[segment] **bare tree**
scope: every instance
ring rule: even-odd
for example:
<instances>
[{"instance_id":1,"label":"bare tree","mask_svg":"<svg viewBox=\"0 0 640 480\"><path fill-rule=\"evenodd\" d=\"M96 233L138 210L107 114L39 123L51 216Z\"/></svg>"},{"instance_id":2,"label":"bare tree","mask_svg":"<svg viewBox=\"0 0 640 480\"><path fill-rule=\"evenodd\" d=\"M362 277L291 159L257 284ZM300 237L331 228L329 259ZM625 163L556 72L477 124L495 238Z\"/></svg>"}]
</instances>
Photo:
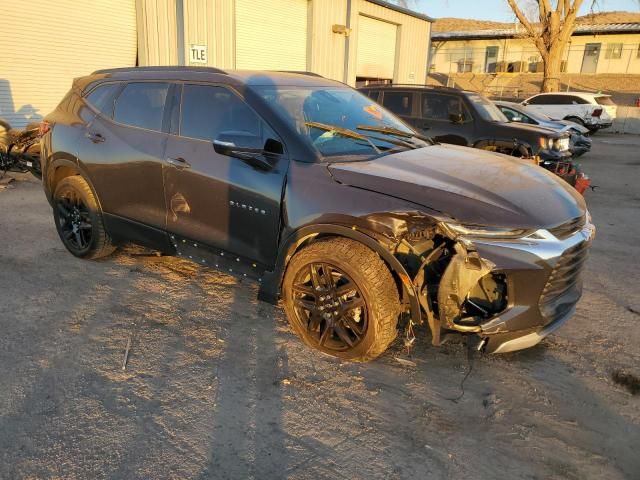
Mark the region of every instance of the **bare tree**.
<instances>
[{"instance_id":1,"label":"bare tree","mask_svg":"<svg viewBox=\"0 0 640 480\"><path fill-rule=\"evenodd\" d=\"M509 5L540 53L544 69L544 78L542 88L543 92L558 91L560 86L559 75L561 71L561 65L563 52L573 32L577 14L584 0L555 0L555 8L552 4L552 0L530 0L538 14L535 20L535 14L528 17L516 0L507 0ZM596 1L592 0L592 8Z\"/></svg>"}]
</instances>

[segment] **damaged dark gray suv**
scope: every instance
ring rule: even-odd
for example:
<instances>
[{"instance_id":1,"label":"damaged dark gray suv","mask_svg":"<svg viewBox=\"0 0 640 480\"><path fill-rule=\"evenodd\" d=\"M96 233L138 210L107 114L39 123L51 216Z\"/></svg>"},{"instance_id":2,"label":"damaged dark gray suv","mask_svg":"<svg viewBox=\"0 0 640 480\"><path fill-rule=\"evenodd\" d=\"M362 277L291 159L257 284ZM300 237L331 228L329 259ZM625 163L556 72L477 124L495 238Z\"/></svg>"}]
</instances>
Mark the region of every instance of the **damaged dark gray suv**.
<instances>
[{"instance_id":1,"label":"damaged dark gray suv","mask_svg":"<svg viewBox=\"0 0 640 480\"><path fill-rule=\"evenodd\" d=\"M367 361L383 353L396 336L400 318L411 331L415 325L427 324L435 346L451 331L472 337L485 352L507 352L532 346L565 322L573 313L581 292L581 272L595 231L581 195L554 175L523 160L468 148L434 144L363 95L345 85L310 74L223 71L210 68L152 67L99 71L75 81L70 92L43 124L42 155L43 185L63 244L76 257L95 258L111 254L120 243L132 242L260 282L259 298L275 303L281 298L292 327L305 343L328 354L351 360Z\"/></svg>"}]
</instances>

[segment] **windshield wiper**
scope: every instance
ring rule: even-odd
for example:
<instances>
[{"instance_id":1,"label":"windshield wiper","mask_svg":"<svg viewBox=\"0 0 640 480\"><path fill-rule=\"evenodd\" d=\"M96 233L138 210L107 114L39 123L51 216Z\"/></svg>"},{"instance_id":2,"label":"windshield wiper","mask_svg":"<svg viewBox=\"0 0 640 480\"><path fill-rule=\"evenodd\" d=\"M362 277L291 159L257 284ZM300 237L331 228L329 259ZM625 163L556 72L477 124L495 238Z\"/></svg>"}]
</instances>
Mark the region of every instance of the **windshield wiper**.
<instances>
[{"instance_id":1,"label":"windshield wiper","mask_svg":"<svg viewBox=\"0 0 640 480\"><path fill-rule=\"evenodd\" d=\"M360 130L370 131L389 134L406 138L414 137L414 134L409 132L404 131L391 127L385 126L363 125L358 125L356 128Z\"/></svg>"},{"instance_id":2,"label":"windshield wiper","mask_svg":"<svg viewBox=\"0 0 640 480\"><path fill-rule=\"evenodd\" d=\"M359 130L369 131L382 133L399 137L404 138L417 138L424 141L430 141L430 139L419 134L415 132L408 132L392 127L386 126L364 125L358 125L356 128ZM416 145L411 145L414 147Z\"/></svg>"},{"instance_id":3,"label":"windshield wiper","mask_svg":"<svg viewBox=\"0 0 640 480\"><path fill-rule=\"evenodd\" d=\"M345 137L359 140L368 142L372 148L376 151L377 155L381 153L381 151L371 140L368 136L360 134L352 130L337 126L335 126L318 122L305 122L305 125L314 128L316 128L337 134Z\"/></svg>"}]
</instances>

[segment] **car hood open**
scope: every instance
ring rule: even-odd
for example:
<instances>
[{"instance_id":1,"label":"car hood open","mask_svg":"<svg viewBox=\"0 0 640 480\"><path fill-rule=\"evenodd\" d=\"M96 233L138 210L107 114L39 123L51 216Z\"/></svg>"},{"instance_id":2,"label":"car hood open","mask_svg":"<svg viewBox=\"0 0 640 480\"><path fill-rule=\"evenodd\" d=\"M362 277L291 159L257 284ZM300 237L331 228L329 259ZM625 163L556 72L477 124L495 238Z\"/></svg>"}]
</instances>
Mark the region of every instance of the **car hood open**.
<instances>
[{"instance_id":1,"label":"car hood open","mask_svg":"<svg viewBox=\"0 0 640 480\"><path fill-rule=\"evenodd\" d=\"M328 167L334 179L343 184L372 191L402 199L442 213L463 223L520 228L539 228L556 226L584 214L586 209L583 198L573 188L553 174L525 160L465 147L435 145L428 147L387 155L373 160L332 163Z\"/></svg>"}]
</instances>

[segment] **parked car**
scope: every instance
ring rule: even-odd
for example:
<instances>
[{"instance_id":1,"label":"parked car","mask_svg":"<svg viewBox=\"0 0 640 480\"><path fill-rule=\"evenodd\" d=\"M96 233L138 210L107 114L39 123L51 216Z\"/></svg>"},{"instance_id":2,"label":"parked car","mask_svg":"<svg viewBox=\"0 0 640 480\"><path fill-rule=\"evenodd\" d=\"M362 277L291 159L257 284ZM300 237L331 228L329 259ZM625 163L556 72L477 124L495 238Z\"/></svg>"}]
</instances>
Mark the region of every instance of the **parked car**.
<instances>
[{"instance_id":1,"label":"parked car","mask_svg":"<svg viewBox=\"0 0 640 480\"><path fill-rule=\"evenodd\" d=\"M517 103L502 101L496 101L494 102L509 121L536 125L562 132L567 132L570 136L570 151L574 158L578 157L590 151L592 144L592 140L588 137L589 129L574 122L566 120L553 120L545 114L534 111L530 108Z\"/></svg>"},{"instance_id":2,"label":"parked car","mask_svg":"<svg viewBox=\"0 0 640 480\"><path fill-rule=\"evenodd\" d=\"M538 156L543 160L551 162L565 162L570 160L571 154L569 150L569 134L533 125L511 123L490 100L477 93L450 88L436 87L391 85L377 85L359 88L360 91L400 117L407 123L418 131L433 138L438 142L471 147L522 157Z\"/></svg>"},{"instance_id":3,"label":"parked car","mask_svg":"<svg viewBox=\"0 0 640 480\"><path fill-rule=\"evenodd\" d=\"M610 95L584 92L557 92L553 93L541 93L524 100L521 104L534 111L542 113L555 120L568 120L586 127L593 133L601 129L610 127L617 116L617 107Z\"/></svg>"},{"instance_id":4,"label":"parked car","mask_svg":"<svg viewBox=\"0 0 640 480\"><path fill-rule=\"evenodd\" d=\"M239 72L189 67L149 67L103 70L75 80L69 93L43 124L42 153L43 185L61 241L71 254L86 259L104 257L124 242L134 242L260 283L259 298L275 303L281 298L291 326L304 342L318 350L344 359L364 361L378 357L396 337L398 321L406 312L408 334L417 325L428 323L436 346L446 331L464 334L487 352L503 352L531 347L571 317L581 293L581 272L595 231L583 199L576 191L550 173L528 162L478 150L436 144L416 133L395 116L346 85L312 75L269 72Z\"/></svg>"}]
</instances>

